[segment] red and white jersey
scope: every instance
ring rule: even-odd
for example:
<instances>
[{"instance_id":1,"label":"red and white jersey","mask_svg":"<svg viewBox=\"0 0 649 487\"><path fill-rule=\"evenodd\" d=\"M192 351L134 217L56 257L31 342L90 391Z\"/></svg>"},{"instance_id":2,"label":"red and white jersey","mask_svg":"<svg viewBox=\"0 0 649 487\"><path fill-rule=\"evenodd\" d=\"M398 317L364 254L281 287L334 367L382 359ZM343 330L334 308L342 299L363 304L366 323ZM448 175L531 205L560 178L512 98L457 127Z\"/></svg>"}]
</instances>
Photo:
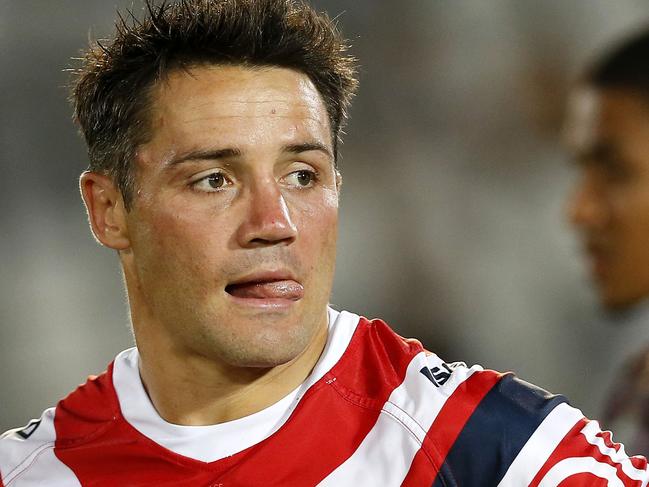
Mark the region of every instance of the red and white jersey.
<instances>
[{"instance_id":1,"label":"red and white jersey","mask_svg":"<svg viewBox=\"0 0 649 487\"><path fill-rule=\"evenodd\" d=\"M23 429L9 431L0 438L0 487L50 486L54 487L95 486L301 487L306 486L424 486L428 487L487 486L646 486L649 478L646 459L627 456L622 445L612 443L609 435L558 396L554 396L511 375L458 364L447 364L422 348L419 342L398 337L382 320L370 321L350 313L330 310L330 334L325 350L308 380L279 402L255 414L223 424L195 427L168 424L157 414L140 381L136 348L121 353L102 375L87 382Z\"/></svg>"}]
</instances>

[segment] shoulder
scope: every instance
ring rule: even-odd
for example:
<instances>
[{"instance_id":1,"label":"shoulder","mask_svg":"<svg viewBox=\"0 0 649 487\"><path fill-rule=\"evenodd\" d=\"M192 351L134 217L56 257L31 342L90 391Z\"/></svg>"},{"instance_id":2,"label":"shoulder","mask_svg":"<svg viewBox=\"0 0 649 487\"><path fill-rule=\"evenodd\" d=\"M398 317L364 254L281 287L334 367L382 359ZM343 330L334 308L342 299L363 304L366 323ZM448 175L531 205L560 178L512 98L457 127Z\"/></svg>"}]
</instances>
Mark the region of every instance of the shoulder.
<instances>
[{"instance_id":1,"label":"shoulder","mask_svg":"<svg viewBox=\"0 0 649 487\"><path fill-rule=\"evenodd\" d=\"M409 365L413 358L424 351L421 343L416 340L404 339L397 334L384 322L380 320L369 320L363 317L357 317L357 321L354 325L353 334L338 362L333 366L325 379L332 383L346 395L352 395L357 396L365 401L376 401L379 409L385 399L387 393L398 386L403 380Z\"/></svg>"},{"instance_id":2,"label":"shoulder","mask_svg":"<svg viewBox=\"0 0 649 487\"><path fill-rule=\"evenodd\" d=\"M622 445L613 443L609 432L601 432L597 421L590 421L577 409L569 405L566 399L518 378L514 374L487 370L477 365L469 367L460 362L448 363L425 349L419 342L402 338L381 321L361 319L345 357L333 370L332 378L367 400L361 405L380 409L380 418L400 426L402 434L412 438L418 446L418 450L412 450L406 480L423 479L427 485L483 485L516 486L557 485L567 478L570 486L590 486L598 479L608 479L612 485L634 485L649 478L646 460L641 457L628 457ZM362 403L345 389L346 397Z\"/></svg>"},{"instance_id":3,"label":"shoulder","mask_svg":"<svg viewBox=\"0 0 649 487\"><path fill-rule=\"evenodd\" d=\"M96 376L92 376L82 385L58 403L55 412L55 422L57 434L57 446L62 447L86 441L112 425L120 416L120 409L113 383L114 361L103 374Z\"/></svg>"},{"instance_id":4,"label":"shoulder","mask_svg":"<svg viewBox=\"0 0 649 487\"><path fill-rule=\"evenodd\" d=\"M384 321L377 319L370 320L360 316L355 331L346 353L347 357L352 357L356 361L368 366L378 366L383 373L393 372L400 376L412 359L419 354L425 351L421 343L417 339L404 338L393 331Z\"/></svg>"},{"instance_id":5,"label":"shoulder","mask_svg":"<svg viewBox=\"0 0 649 487\"><path fill-rule=\"evenodd\" d=\"M30 421L25 427L9 430L0 436L0 485L29 485L48 480L54 485L79 485L73 473L58 458L55 451L91 438L109 425L116 416L117 412L110 374L111 365L108 371L97 377L92 377L52 408L46 410L39 419Z\"/></svg>"},{"instance_id":6,"label":"shoulder","mask_svg":"<svg viewBox=\"0 0 649 487\"><path fill-rule=\"evenodd\" d=\"M426 406L442 407L447 404L462 404L467 413L480 415L484 411L489 411L489 421L496 421L499 415L511 425L534 419L541 420L557 405L566 401L565 397L555 395L522 380L511 373L502 373L484 369L478 365L469 367L463 362L446 362L435 354L425 349L418 340L400 337L382 320L369 320L361 317L353 337L343 358L332 370L344 381L344 372L352 368L355 372L355 379L359 377L358 369L363 369L367 371L356 385L358 393L362 393L363 383L368 381L387 382L394 386L389 400L397 406L413 401Z\"/></svg>"}]
</instances>

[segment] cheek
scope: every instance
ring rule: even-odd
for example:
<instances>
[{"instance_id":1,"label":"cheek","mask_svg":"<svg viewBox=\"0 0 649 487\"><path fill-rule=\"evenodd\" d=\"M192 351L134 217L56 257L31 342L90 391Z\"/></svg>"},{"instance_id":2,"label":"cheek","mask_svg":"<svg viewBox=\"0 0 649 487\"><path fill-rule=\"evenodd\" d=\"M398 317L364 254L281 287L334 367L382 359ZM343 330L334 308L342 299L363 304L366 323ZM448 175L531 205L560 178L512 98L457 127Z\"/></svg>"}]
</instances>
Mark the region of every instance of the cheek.
<instances>
[{"instance_id":1,"label":"cheek","mask_svg":"<svg viewBox=\"0 0 649 487\"><path fill-rule=\"evenodd\" d=\"M138 223L138 235L134 244L134 250L147 254L150 260L155 259L158 266L177 266L197 272L219 254L213 250L222 247L219 237L224 235L223 229L219 230L219 223L216 218L211 218L202 212L185 209L180 210L172 208L164 209L160 205L142 213L142 217Z\"/></svg>"},{"instance_id":2,"label":"cheek","mask_svg":"<svg viewBox=\"0 0 649 487\"><path fill-rule=\"evenodd\" d=\"M627 231L642 234L649 234L649 189L649 180L643 184L623 191L619 191L612 195L610 202L612 215L619 225L624 227Z\"/></svg>"},{"instance_id":3,"label":"cheek","mask_svg":"<svg viewBox=\"0 0 649 487\"><path fill-rule=\"evenodd\" d=\"M612 210L610 233L613 249L612 255L615 259L621 282L629 282L641 276L643 280L646 273L641 269L649 269L649 254L647 250L649 246L649 190L635 189L619 195L611 206Z\"/></svg>"},{"instance_id":4,"label":"cheek","mask_svg":"<svg viewBox=\"0 0 649 487\"><path fill-rule=\"evenodd\" d=\"M321 278L332 274L334 265L336 248L338 216L337 197L335 203L320 201L316 204L309 206L308 211L303 211L299 213L298 229L300 244L299 248L303 262Z\"/></svg>"}]
</instances>

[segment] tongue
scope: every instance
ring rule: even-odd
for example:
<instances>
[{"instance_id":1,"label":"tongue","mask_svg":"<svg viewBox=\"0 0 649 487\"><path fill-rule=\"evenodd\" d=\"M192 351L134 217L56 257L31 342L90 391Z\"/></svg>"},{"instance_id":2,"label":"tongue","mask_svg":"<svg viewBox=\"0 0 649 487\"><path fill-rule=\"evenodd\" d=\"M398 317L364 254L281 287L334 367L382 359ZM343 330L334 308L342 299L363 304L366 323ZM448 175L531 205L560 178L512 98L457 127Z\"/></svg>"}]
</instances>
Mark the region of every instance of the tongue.
<instances>
[{"instance_id":1,"label":"tongue","mask_svg":"<svg viewBox=\"0 0 649 487\"><path fill-rule=\"evenodd\" d=\"M279 281L255 282L229 285L225 290L235 297L251 299L280 299L297 300L302 298L303 294L303 289L302 285L292 280L283 280Z\"/></svg>"}]
</instances>

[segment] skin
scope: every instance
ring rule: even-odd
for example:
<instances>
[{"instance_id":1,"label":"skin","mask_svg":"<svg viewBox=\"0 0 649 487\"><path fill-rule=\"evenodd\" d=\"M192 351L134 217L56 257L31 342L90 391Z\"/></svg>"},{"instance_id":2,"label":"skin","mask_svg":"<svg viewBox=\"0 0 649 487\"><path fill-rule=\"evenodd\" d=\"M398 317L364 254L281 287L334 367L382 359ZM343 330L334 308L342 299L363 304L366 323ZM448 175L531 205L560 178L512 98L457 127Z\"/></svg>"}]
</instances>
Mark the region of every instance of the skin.
<instances>
[{"instance_id":1,"label":"skin","mask_svg":"<svg viewBox=\"0 0 649 487\"><path fill-rule=\"evenodd\" d=\"M579 178L572 192L568 207L569 218L579 235L601 303L608 310L618 310L631 307L649 295L649 105L643 97L629 90L617 89L600 89L582 87L576 92L567 125L567 140L574 153L579 171Z\"/></svg>"},{"instance_id":2,"label":"skin","mask_svg":"<svg viewBox=\"0 0 649 487\"><path fill-rule=\"evenodd\" d=\"M202 425L232 420L260 411L288 394L308 376L323 350L327 337L327 305L333 281L340 177L334 166L331 129L323 100L307 76L291 69L224 66L202 66L172 72L154 88L152 99L152 138L136 152L137 192L131 210L125 211L121 194L108 177L90 171L81 176L81 189L95 236L103 245L118 250L125 278L135 337L141 358L140 373L154 405L163 418L175 424ZM243 281L246 289L260 292L251 282L261 281L262 296L235 296L230 284Z\"/></svg>"}]
</instances>

